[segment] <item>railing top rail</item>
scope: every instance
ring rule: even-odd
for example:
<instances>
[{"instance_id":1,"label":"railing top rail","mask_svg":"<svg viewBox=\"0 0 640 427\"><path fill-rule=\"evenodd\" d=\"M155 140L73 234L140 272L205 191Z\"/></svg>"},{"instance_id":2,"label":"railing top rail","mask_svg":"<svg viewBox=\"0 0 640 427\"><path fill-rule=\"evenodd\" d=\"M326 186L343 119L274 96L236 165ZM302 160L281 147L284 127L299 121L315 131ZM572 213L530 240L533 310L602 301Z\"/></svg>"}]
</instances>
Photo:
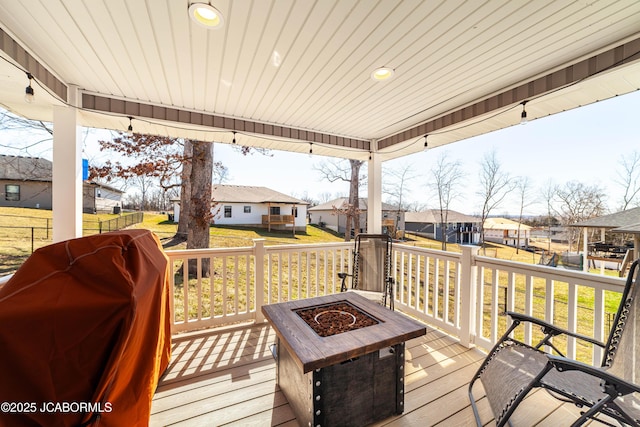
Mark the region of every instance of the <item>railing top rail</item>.
<instances>
[{"instance_id":1,"label":"railing top rail","mask_svg":"<svg viewBox=\"0 0 640 427\"><path fill-rule=\"evenodd\" d=\"M620 287L624 287L625 279L611 276L607 276L579 271L573 271L561 268L541 265L531 264L508 260L504 260L483 256L475 256L476 265L488 266L503 271L510 271L540 277L549 277L556 281L575 282L597 288L602 288L606 290L620 291Z\"/></svg>"},{"instance_id":2,"label":"railing top rail","mask_svg":"<svg viewBox=\"0 0 640 427\"><path fill-rule=\"evenodd\" d=\"M307 244L293 244L275 245L265 246L265 250L269 252L286 251L302 251L312 249L334 249L343 248L341 249L353 248L354 244L353 242L335 242L331 243Z\"/></svg>"},{"instance_id":3,"label":"railing top rail","mask_svg":"<svg viewBox=\"0 0 640 427\"><path fill-rule=\"evenodd\" d=\"M165 253L170 257L213 255L236 254L251 254L254 250L254 246L249 246L247 247L235 247L195 249L166 250L165 249Z\"/></svg>"},{"instance_id":4,"label":"railing top rail","mask_svg":"<svg viewBox=\"0 0 640 427\"><path fill-rule=\"evenodd\" d=\"M435 249L412 246L404 244L396 244L394 243L393 247L395 251L396 250L401 250L407 252L418 254L429 255L439 258L443 259L447 259L455 261L459 261L463 255L461 253L457 253Z\"/></svg>"}]
</instances>

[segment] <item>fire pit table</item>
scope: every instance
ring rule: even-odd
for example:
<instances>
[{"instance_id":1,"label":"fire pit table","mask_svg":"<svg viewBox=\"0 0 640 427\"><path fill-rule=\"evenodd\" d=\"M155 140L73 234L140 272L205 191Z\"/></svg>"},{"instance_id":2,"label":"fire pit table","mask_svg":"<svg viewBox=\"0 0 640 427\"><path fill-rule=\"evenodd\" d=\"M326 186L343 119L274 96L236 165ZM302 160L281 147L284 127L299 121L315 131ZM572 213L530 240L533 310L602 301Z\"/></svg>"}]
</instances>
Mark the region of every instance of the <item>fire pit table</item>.
<instances>
[{"instance_id":1,"label":"fire pit table","mask_svg":"<svg viewBox=\"0 0 640 427\"><path fill-rule=\"evenodd\" d=\"M262 306L262 311L273 327L277 337L274 353L277 363L277 382L293 410L301 426L363 426L403 412L404 396L404 341L426 334L425 325L373 302L353 292L346 292L325 296Z\"/></svg>"}]
</instances>

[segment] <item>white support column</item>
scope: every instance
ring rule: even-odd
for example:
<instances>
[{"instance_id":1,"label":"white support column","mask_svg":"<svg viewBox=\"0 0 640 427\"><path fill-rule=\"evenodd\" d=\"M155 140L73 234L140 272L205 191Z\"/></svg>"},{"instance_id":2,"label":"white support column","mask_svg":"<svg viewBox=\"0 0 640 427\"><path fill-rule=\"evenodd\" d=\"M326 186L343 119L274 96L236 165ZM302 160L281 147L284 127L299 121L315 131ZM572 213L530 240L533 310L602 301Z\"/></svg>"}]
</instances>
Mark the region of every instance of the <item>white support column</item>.
<instances>
[{"instance_id":1,"label":"white support column","mask_svg":"<svg viewBox=\"0 0 640 427\"><path fill-rule=\"evenodd\" d=\"M478 306L477 291L478 277L477 266L474 264L480 247L468 245L460 245L462 251L461 266L460 291L460 344L470 349L474 344L476 333L476 317L479 309L481 312L483 308Z\"/></svg>"},{"instance_id":2,"label":"white support column","mask_svg":"<svg viewBox=\"0 0 640 427\"><path fill-rule=\"evenodd\" d=\"M367 180L368 188L367 226L367 233L372 234L378 234L382 232L382 204L381 200L382 196L382 172L380 155L372 151L371 158L368 162L368 176ZM374 140L371 145L375 144Z\"/></svg>"},{"instance_id":3,"label":"white support column","mask_svg":"<svg viewBox=\"0 0 640 427\"><path fill-rule=\"evenodd\" d=\"M82 209L83 205L82 184L82 147L76 107L63 106L54 108L53 115L53 161L52 184L53 230L53 243L82 236ZM78 98L78 92L77 87L68 87L69 103L77 106Z\"/></svg>"}]
</instances>

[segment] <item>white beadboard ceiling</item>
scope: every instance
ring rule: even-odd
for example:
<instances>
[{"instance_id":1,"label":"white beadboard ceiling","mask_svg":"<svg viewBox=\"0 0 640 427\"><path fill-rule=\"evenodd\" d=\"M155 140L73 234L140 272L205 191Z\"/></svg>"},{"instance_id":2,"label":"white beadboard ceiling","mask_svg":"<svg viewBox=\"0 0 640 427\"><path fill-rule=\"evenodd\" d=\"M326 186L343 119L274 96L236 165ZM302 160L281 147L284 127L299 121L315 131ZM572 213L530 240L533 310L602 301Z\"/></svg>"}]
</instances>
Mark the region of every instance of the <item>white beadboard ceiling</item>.
<instances>
[{"instance_id":1,"label":"white beadboard ceiling","mask_svg":"<svg viewBox=\"0 0 640 427\"><path fill-rule=\"evenodd\" d=\"M421 150L426 133L431 147L517 124L524 100L530 120L640 89L640 36L640 0L467 0L210 0L225 15L222 29L207 30L188 19L189 0L0 0L0 29L4 31L0 65L0 102L9 110L34 119L52 120L52 106L72 103L76 88L81 104L80 120L84 126L125 130L132 115L135 131L231 143L235 133L237 143L306 153L312 140L314 153L365 160L375 150L386 160ZM26 104L23 99L27 70L36 77L36 104ZM374 67L392 67L396 74L390 81L376 82L369 77ZM588 71L587 78L576 78L575 63Z\"/></svg>"}]
</instances>

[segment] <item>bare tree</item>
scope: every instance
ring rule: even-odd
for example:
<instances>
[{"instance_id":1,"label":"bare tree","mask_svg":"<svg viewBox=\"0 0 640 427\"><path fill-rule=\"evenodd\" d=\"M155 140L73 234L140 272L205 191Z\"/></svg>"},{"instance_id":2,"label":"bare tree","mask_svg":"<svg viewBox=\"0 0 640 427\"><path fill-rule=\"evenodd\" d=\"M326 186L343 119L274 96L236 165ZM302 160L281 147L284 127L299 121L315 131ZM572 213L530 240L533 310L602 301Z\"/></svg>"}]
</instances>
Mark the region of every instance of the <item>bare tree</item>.
<instances>
[{"instance_id":1,"label":"bare tree","mask_svg":"<svg viewBox=\"0 0 640 427\"><path fill-rule=\"evenodd\" d=\"M140 194L140 205L136 209L142 211L149 209L149 205L148 201L149 195L152 190L157 184L156 180L152 177L145 175L137 175L129 178L129 181L133 181L133 186L139 190Z\"/></svg>"},{"instance_id":2,"label":"bare tree","mask_svg":"<svg viewBox=\"0 0 640 427\"><path fill-rule=\"evenodd\" d=\"M180 214L178 220L178 225L176 235L175 237L180 240L186 241L188 237L188 222L191 215L190 211L191 185L192 162L191 160L193 156L193 145L191 140L185 140L183 150L184 159L181 174L181 180L182 184L180 194Z\"/></svg>"},{"instance_id":3,"label":"bare tree","mask_svg":"<svg viewBox=\"0 0 640 427\"><path fill-rule=\"evenodd\" d=\"M15 138L10 145L0 144L0 149L6 154L11 154L20 155L26 157L48 157L46 153L51 152L53 145L53 123L27 119L0 108L0 130L15 132L19 137ZM83 127L82 132L83 144L86 144L87 137L95 130Z\"/></svg>"},{"instance_id":4,"label":"bare tree","mask_svg":"<svg viewBox=\"0 0 640 427\"><path fill-rule=\"evenodd\" d=\"M333 161L323 162L315 168L321 173L322 177L330 182L342 181L349 182L349 196L347 206L339 207L339 212L335 213L342 213L346 215L346 222L345 241L350 241L353 228L358 232L360 228L359 190L360 184L360 169L363 163L362 161L350 159L348 166L345 162Z\"/></svg>"},{"instance_id":5,"label":"bare tree","mask_svg":"<svg viewBox=\"0 0 640 427\"><path fill-rule=\"evenodd\" d=\"M433 179L430 185L437 195L440 220L441 234L442 250L446 250L447 246L447 236L446 231L450 205L453 200L460 195L459 189L465 176L460 161L456 160L450 159L447 152L443 152L437 160L435 167L431 171L431 175Z\"/></svg>"},{"instance_id":6,"label":"bare tree","mask_svg":"<svg viewBox=\"0 0 640 427\"><path fill-rule=\"evenodd\" d=\"M318 200L319 204L321 204L330 201L333 197L331 193L329 192L321 192L323 193L318 194Z\"/></svg>"},{"instance_id":7,"label":"bare tree","mask_svg":"<svg viewBox=\"0 0 640 427\"><path fill-rule=\"evenodd\" d=\"M386 171L383 181L384 182L382 192L388 196L388 202L396 206L397 218L400 218L401 211L406 209L406 202L404 199L407 184L419 176L414 170L413 165L409 164L405 164L398 168Z\"/></svg>"},{"instance_id":8,"label":"bare tree","mask_svg":"<svg viewBox=\"0 0 640 427\"><path fill-rule=\"evenodd\" d=\"M506 171L502 169L501 165L497 159L495 149L484 156L481 162L481 169L478 183L480 187L478 194L482 197L483 201L481 217L481 241L484 248L485 241L485 224L486 220L494 208L500 205L510 191L514 189L515 183Z\"/></svg>"},{"instance_id":9,"label":"bare tree","mask_svg":"<svg viewBox=\"0 0 640 427\"><path fill-rule=\"evenodd\" d=\"M523 216L524 208L530 204L531 181L529 177L519 177L516 181L515 190L517 193L519 201L519 217L517 231L517 237L516 254L518 254L520 246L521 227L523 220Z\"/></svg>"},{"instance_id":10,"label":"bare tree","mask_svg":"<svg viewBox=\"0 0 640 427\"><path fill-rule=\"evenodd\" d=\"M620 205L620 210L626 210L635 202L636 206L638 203L637 198L640 193L640 152L635 150L632 152L621 156L618 163L622 167L616 171L617 178L614 181L622 187L624 192Z\"/></svg>"},{"instance_id":11,"label":"bare tree","mask_svg":"<svg viewBox=\"0 0 640 427\"><path fill-rule=\"evenodd\" d=\"M541 193L541 197L545 204L547 213L547 227L548 247L547 251L550 255L551 251L551 232L552 222L554 210L553 206L554 202L557 192L557 187L552 180L548 180L542 188Z\"/></svg>"},{"instance_id":12,"label":"bare tree","mask_svg":"<svg viewBox=\"0 0 640 427\"><path fill-rule=\"evenodd\" d=\"M571 250L573 242L577 240L579 246L579 229L575 227L568 227L572 224L602 215L605 211L605 203L606 195L602 189L596 186L588 186L580 182L570 181L563 186L558 188L556 193L559 203L557 210L562 224L568 229L569 239L569 250Z\"/></svg>"}]
</instances>

